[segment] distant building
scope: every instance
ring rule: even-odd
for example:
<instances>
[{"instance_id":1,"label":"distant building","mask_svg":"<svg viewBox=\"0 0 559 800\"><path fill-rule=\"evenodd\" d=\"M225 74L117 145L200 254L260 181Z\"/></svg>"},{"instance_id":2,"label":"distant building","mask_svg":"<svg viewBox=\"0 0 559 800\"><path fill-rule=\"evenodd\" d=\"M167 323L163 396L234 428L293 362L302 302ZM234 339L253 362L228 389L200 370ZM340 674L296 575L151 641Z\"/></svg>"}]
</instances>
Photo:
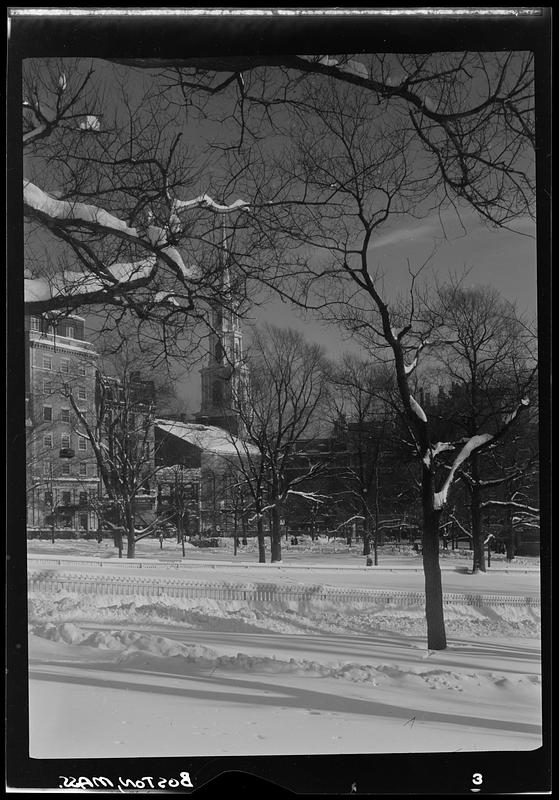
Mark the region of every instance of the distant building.
<instances>
[{"instance_id":1,"label":"distant building","mask_svg":"<svg viewBox=\"0 0 559 800\"><path fill-rule=\"evenodd\" d=\"M91 499L97 497L99 484L96 460L88 439L69 402L67 392L71 392L79 409L93 422L95 415L95 378L98 356L92 344L85 339L84 318L72 315L59 321L43 316L27 316L25 320L26 366L25 378L26 436L27 526L32 529L62 529L86 532L96 527L96 518Z\"/></svg>"},{"instance_id":2,"label":"distant building","mask_svg":"<svg viewBox=\"0 0 559 800\"><path fill-rule=\"evenodd\" d=\"M248 453L253 457L258 456L255 448L220 427L160 419L155 419L155 450L158 481L165 472L162 468L174 466L188 469L191 478L190 483L198 480L197 496L199 497L199 527L201 531L209 531L218 534L225 528L229 527L226 517L231 507L235 487L242 479L239 475L239 462Z\"/></svg>"},{"instance_id":3,"label":"distant building","mask_svg":"<svg viewBox=\"0 0 559 800\"><path fill-rule=\"evenodd\" d=\"M108 471L115 467L120 469L127 466L129 492L134 484L140 487L133 496L133 505L139 524L151 522L156 503L155 450L155 434L154 425L156 394L154 381L143 379L139 372L133 372L123 377L113 377L96 372L96 414ZM108 487L101 485L101 496L106 499ZM105 518L111 521L111 513L105 513Z\"/></svg>"}]
</instances>

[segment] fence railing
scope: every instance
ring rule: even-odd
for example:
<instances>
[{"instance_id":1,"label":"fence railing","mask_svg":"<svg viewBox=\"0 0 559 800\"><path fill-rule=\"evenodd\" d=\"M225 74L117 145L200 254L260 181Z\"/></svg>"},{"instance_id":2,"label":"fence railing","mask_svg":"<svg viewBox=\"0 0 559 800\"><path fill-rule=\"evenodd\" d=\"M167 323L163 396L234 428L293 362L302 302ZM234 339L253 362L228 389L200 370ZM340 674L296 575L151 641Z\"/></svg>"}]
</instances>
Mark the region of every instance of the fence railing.
<instances>
[{"instance_id":1,"label":"fence railing","mask_svg":"<svg viewBox=\"0 0 559 800\"><path fill-rule=\"evenodd\" d=\"M424 596L423 592L411 592L374 589L353 589L341 587L307 586L285 586L267 583L242 584L238 583L190 581L165 577L126 575L95 576L77 573L54 573L46 571L28 571L28 593L41 592L52 593L62 591L84 594L153 597L163 596L185 599L203 599L282 603L293 602L301 604L321 602L402 606L424 606ZM540 598L528 596L452 593L444 593L443 600L445 605L463 605L479 607L512 606L540 607Z\"/></svg>"}]
</instances>

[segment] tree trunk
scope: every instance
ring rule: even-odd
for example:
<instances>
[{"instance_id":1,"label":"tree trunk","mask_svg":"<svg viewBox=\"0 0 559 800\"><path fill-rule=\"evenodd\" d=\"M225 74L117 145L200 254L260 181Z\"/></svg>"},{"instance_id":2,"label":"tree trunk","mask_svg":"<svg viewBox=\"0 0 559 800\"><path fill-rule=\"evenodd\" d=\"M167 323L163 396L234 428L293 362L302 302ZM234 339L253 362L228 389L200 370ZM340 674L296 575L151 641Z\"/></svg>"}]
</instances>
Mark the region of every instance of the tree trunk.
<instances>
[{"instance_id":1,"label":"tree trunk","mask_svg":"<svg viewBox=\"0 0 559 800\"><path fill-rule=\"evenodd\" d=\"M131 505L127 503L124 510L124 520L127 537L127 552L126 557L129 559L135 559L135 547L136 543L135 536L135 523L134 514L132 510Z\"/></svg>"},{"instance_id":2,"label":"tree trunk","mask_svg":"<svg viewBox=\"0 0 559 800\"><path fill-rule=\"evenodd\" d=\"M470 495L471 500L470 507L473 556L472 573L486 572L485 557L481 519L481 492L479 486L479 467L477 457L475 453L472 457L472 465L471 465L473 484L471 488Z\"/></svg>"},{"instance_id":3,"label":"tree trunk","mask_svg":"<svg viewBox=\"0 0 559 800\"><path fill-rule=\"evenodd\" d=\"M259 516L257 520L257 535L258 543L259 559L259 563L265 563L266 561L265 542L263 524L263 519Z\"/></svg>"},{"instance_id":4,"label":"tree trunk","mask_svg":"<svg viewBox=\"0 0 559 800\"><path fill-rule=\"evenodd\" d=\"M425 605L427 629L427 644L429 650L443 650L447 647L444 619L442 584L439 557L439 523L441 510L435 509L433 503L433 476L428 468L424 467L422 473L422 500L423 520L422 553L425 582Z\"/></svg>"},{"instance_id":5,"label":"tree trunk","mask_svg":"<svg viewBox=\"0 0 559 800\"><path fill-rule=\"evenodd\" d=\"M185 557L185 528L183 516L180 513L177 518L177 535L181 545L182 551L182 557ZM188 520L187 523L188 526Z\"/></svg>"},{"instance_id":6,"label":"tree trunk","mask_svg":"<svg viewBox=\"0 0 559 800\"><path fill-rule=\"evenodd\" d=\"M513 523L512 522L512 511L509 506L506 510L505 536L506 556L507 561L513 561L516 555L516 540Z\"/></svg>"},{"instance_id":7,"label":"tree trunk","mask_svg":"<svg viewBox=\"0 0 559 800\"><path fill-rule=\"evenodd\" d=\"M123 550L123 533L122 529L115 529L113 533L113 539L115 547L118 549L118 556L120 560L122 558Z\"/></svg>"},{"instance_id":8,"label":"tree trunk","mask_svg":"<svg viewBox=\"0 0 559 800\"><path fill-rule=\"evenodd\" d=\"M277 562L282 560L281 547L281 525L280 527L281 511L279 505L275 505L272 509L271 514L271 562Z\"/></svg>"},{"instance_id":9,"label":"tree trunk","mask_svg":"<svg viewBox=\"0 0 559 800\"><path fill-rule=\"evenodd\" d=\"M371 551L371 536L370 531L364 529L363 542L363 555L368 556Z\"/></svg>"}]
</instances>

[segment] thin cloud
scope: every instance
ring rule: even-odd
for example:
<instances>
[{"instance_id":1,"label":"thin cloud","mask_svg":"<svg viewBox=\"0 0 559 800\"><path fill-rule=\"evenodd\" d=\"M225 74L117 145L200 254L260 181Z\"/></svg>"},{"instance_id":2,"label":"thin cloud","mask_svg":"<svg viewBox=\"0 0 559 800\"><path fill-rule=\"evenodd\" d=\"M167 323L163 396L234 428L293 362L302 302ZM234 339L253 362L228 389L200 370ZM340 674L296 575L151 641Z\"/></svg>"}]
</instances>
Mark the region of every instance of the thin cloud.
<instances>
[{"instance_id":1,"label":"thin cloud","mask_svg":"<svg viewBox=\"0 0 559 800\"><path fill-rule=\"evenodd\" d=\"M431 224L429 224L403 228L390 232L372 241L372 249L378 249L383 247L405 243L409 243L410 239L424 239L434 237L436 230L435 226Z\"/></svg>"}]
</instances>

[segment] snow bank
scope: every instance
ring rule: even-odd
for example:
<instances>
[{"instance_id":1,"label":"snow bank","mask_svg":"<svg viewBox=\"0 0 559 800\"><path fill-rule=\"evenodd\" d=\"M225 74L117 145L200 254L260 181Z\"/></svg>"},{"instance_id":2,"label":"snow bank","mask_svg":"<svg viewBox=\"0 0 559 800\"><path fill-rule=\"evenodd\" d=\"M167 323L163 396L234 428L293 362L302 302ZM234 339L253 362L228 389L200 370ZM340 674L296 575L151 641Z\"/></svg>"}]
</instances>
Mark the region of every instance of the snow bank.
<instances>
[{"instance_id":1,"label":"snow bank","mask_svg":"<svg viewBox=\"0 0 559 800\"><path fill-rule=\"evenodd\" d=\"M159 635L125 630L99 630L90 632L66 623L55 625L48 623L31 627L30 635L79 646L121 651L115 664L126 669L144 669L188 675L193 670L223 670L232 672L305 675L344 680L376 686L386 684L463 691L465 685L509 687L513 684L526 684L539 687L540 677L536 674L510 676L500 672L462 672L441 667L432 669L414 665L388 664L373 665L350 661L327 663L301 658L280 659L275 656L250 655L242 652L233 655L221 654L216 650L201 645L183 644Z\"/></svg>"},{"instance_id":2,"label":"snow bank","mask_svg":"<svg viewBox=\"0 0 559 800\"><path fill-rule=\"evenodd\" d=\"M301 635L317 635L322 631L367 633L385 631L425 636L425 612L422 604L399 606L393 603L388 606L379 601L343 603L337 599L327 600L312 599L265 602L250 600L228 600L173 598L163 595L152 597L138 596L84 595L63 590L53 594L33 591L29 597L29 622L73 623L80 622L105 622L170 626L179 623L183 626L203 630L241 632L266 630ZM540 632L540 609L532 606L500 606L488 607L455 604L444 609L447 633L454 635L536 637Z\"/></svg>"}]
</instances>

